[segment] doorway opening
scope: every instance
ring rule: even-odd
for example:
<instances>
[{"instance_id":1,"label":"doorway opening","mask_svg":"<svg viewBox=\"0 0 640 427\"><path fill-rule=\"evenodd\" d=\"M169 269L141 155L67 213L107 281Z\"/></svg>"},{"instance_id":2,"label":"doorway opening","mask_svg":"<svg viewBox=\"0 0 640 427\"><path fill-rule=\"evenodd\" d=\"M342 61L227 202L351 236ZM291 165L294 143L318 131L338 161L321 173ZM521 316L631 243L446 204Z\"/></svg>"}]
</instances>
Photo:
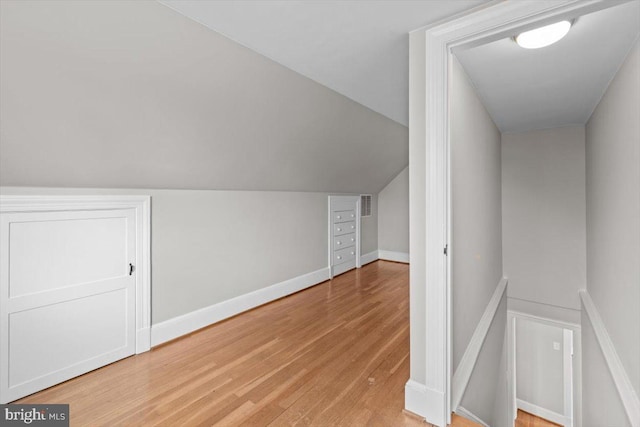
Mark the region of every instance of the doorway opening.
<instances>
[{"instance_id":1,"label":"doorway opening","mask_svg":"<svg viewBox=\"0 0 640 427\"><path fill-rule=\"evenodd\" d=\"M538 424L546 426L559 425L566 427L573 427L580 412L581 392L581 364L580 325L566 323L513 311L508 311L508 347L509 369L508 383L509 397L511 403L510 416L516 426L521 425L524 419L534 418Z\"/></svg>"}]
</instances>

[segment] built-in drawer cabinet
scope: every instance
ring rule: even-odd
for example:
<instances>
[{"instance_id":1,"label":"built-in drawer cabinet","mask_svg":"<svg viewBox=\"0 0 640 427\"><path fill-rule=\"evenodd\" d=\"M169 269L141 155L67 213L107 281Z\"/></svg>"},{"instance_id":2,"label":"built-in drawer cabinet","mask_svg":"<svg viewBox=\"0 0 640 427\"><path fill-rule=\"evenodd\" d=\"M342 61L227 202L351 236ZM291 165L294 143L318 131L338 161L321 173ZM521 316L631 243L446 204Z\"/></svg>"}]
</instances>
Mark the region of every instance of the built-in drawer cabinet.
<instances>
[{"instance_id":1,"label":"built-in drawer cabinet","mask_svg":"<svg viewBox=\"0 0 640 427\"><path fill-rule=\"evenodd\" d=\"M351 233L355 233L356 229L356 226L355 221L348 221L350 222L341 223L337 223L333 225L333 231L334 236L337 236L346 234Z\"/></svg>"},{"instance_id":2,"label":"built-in drawer cabinet","mask_svg":"<svg viewBox=\"0 0 640 427\"><path fill-rule=\"evenodd\" d=\"M355 247L349 247L344 249L336 250L334 252L334 264L340 264L355 259L355 251L356 251Z\"/></svg>"},{"instance_id":3,"label":"built-in drawer cabinet","mask_svg":"<svg viewBox=\"0 0 640 427\"><path fill-rule=\"evenodd\" d=\"M346 272L357 267L359 254L360 237L359 196L348 196L340 195L338 196L329 196L329 210L328 221L329 241L328 245L329 253L329 258L332 277Z\"/></svg>"},{"instance_id":4,"label":"built-in drawer cabinet","mask_svg":"<svg viewBox=\"0 0 640 427\"><path fill-rule=\"evenodd\" d=\"M355 246L356 238L356 233L349 233L351 234L342 235L334 237L333 250L337 250L352 246Z\"/></svg>"},{"instance_id":5,"label":"built-in drawer cabinet","mask_svg":"<svg viewBox=\"0 0 640 427\"><path fill-rule=\"evenodd\" d=\"M351 221L354 221L356 217L356 214L354 210L347 210L343 211L337 211L333 212L333 222L336 223Z\"/></svg>"}]
</instances>

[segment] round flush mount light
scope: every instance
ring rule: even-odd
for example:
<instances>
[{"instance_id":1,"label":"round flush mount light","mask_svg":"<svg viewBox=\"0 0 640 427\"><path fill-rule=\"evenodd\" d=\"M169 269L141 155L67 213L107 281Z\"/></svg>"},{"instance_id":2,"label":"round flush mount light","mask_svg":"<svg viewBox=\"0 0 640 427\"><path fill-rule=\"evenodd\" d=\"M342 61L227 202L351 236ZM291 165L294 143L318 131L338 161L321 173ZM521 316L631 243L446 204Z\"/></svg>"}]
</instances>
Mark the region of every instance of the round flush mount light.
<instances>
[{"instance_id":1,"label":"round flush mount light","mask_svg":"<svg viewBox=\"0 0 640 427\"><path fill-rule=\"evenodd\" d=\"M555 23L532 30L524 32L513 38L519 46L528 49L535 49L545 47L557 42L565 36L569 31L573 23L567 20Z\"/></svg>"}]
</instances>

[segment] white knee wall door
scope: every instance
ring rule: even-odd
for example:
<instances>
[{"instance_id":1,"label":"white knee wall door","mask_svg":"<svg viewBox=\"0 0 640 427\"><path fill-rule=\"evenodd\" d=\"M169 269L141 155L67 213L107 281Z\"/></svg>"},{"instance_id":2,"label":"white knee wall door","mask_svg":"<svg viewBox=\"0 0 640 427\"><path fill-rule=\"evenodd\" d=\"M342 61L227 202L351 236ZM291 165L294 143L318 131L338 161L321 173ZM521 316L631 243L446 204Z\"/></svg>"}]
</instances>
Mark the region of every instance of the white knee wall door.
<instances>
[{"instance_id":1,"label":"white knee wall door","mask_svg":"<svg viewBox=\"0 0 640 427\"><path fill-rule=\"evenodd\" d=\"M118 205L111 209L80 209L66 208L47 210L12 210L3 199L0 226L0 390L2 404L9 402L149 348L138 335L137 317L142 288L141 263L140 238L137 208Z\"/></svg>"},{"instance_id":2,"label":"white knee wall door","mask_svg":"<svg viewBox=\"0 0 640 427\"><path fill-rule=\"evenodd\" d=\"M357 267L360 267L360 196L329 196L329 257L332 277L343 273Z\"/></svg>"}]
</instances>

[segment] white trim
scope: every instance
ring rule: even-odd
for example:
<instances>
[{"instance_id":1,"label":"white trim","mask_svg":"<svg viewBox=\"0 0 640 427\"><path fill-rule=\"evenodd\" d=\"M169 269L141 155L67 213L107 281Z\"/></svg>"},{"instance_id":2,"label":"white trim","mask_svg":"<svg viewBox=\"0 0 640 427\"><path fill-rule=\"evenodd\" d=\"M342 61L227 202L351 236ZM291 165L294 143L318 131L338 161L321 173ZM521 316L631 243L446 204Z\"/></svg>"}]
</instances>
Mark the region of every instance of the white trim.
<instances>
[{"instance_id":1,"label":"white trim","mask_svg":"<svg viewBox=\"0 0 640 427\"><path fill-rule=\"evenodd\" d=\"M438 404L443 401L444 396L442 392L428 388L427 386L411 379L409 379L405 386L405 408L406 410L422 417L422 413L439 414L445 414L441 411L445 408L433 406ZM446 425L446 418L444 415L441 419L435 419L432 423L437 421L441 425Z\"/></svg>"},{"instance_id":2,"label":"white trim","mask_svg":"<svg viewBox=\"0 0 640 427\"><path fill-rule=\"evenodd\" d=\"M640 400L637 395L617 353L614 345L607 331L604 323L594 303L586 289L579 292L586 313L593 328L596 337L603 354L628 418L632 427L640 427Z\"/></svg>"},{"instance_id":3,"label":"white trim","mask_svg":"<svg viewBox=\"0 0 640 427\"><path fill-rule=\"evenodd\" d=\"M476 423L481 425L484 427L490 427L490 425L485 422L477 416L470 411L461 406L459 406L455 412L456 414Z\"/></svg>"},{"instance_id":4,"label":"white trim","mask_svg":"<svg viewBox=\"0 0 640 427\"><path fill-rule=\"evenodd\" d=\"M523 318L544 324L550 326L560 327L566 329L574 330L579 332L581 330L581 326L579 324L547 318L522 312L517 310L508 310L508 313L513 315L519 318Z\"/></svg>"},{"instance_id":5,"label":"white trim","mask_svg":"<svg viewBox=\"0 0 640 427\"><path fill-rule=\"evenodd\" d=\"M0 213L19 212L90 210L113 209L134 209L136 221L136 259L138 264L136 268L139 274L136 275L136 354L150 350L151 304L151 264L150 249L151 233L150 229L151 215L151 197L144 195L118 196L69 196L37 195L7 196L1 195L0 200Z\"/></svg>"},{"instance_id":6,"label":"white trim","mask_svg":"<svg viewBox=\"0 0 640 427\"><path fill-rule=\"evenodd\" d=\"M571 421L563 415L528 402L521 399L517 399L517 407L522 410L539 417L544 419L566 427L570 426Z\"/></svg>"},{"instance_id":7,"label":"white trim","mask_svg":"<svg viewBox=\"0 0 640 427\"><path fill-rule=\"evenodd\" d=\"M409 254L407 253L391 251L383 250L378 250L378 258L382 260L392 261L396 262L405 263L409 263Z\"/></svg>"},{"instance_id":8,"label":"white trim","mask_svg":"<svg viewBox=\"0 0 640 427\"><path fill-rule=\"evenodd\" d=\"M151 329L151 345L156 346L238 314L320 283L330 279L330 269L326 267L319 270L306 274L233 298L153 325Z\"/></svg>"},{"instance_id":9,"label":"white trim","mask_svg":"<svg viewBox=\"0 0 640 427\"><path fill-rule=\"evenodd\" d=\"M330 268L331 279L348 271L353 270L357 268L352 261L348 262L332 266Z\"/></svg>"},{"instance_id":10,"label":"white trim","mask_svg":"<svg viewBox=\"0 0 640 427\"><path fill-rule=\"evenodd\" d=\"M362 266L366 265L379 259L379 252L380 251L376 250L361 256L361 262Z\"/></svg>"},{"instance_id":11,"label":"white trim","mask_svg":"<svg viewBox=\"0 0 640 427\"><path fill-rule=\"evenodd\" d=\"M573 386L573 358L574 354L573 335L573 331L567 329L563 329L563 400L564 427L573 427L573 409L574 405Z\"/></svg>"},{"instance_id":12,"label":"white trim","mask_svg":"<svg viewBox=\"0 0 640 427\"><path fill-rule=\"evenodd\" d=\"M422 403L426 398L426 386L415 381L410 378L405 385L405 410L409 411L417 415L422 411Z\"/></svg>"},{"instance_id":13,"label":"white trim","mask_svg":"<svg viewBox=\"0 0 640 427\"><path fill-rule=\"evenodd\" d=\"M434 420L448 420L450 416L451 380L451 358L450 285L447 273L449 260L442 254L451 234L448 206L450 188L449 159L449 68L453 48L474 46L507 37L518 31L528 29L565 17L580 15L616 5L620 2L601 0L557 0L553 1L504 1L488 3L443 23L413 31L410 35L410 188L425 189L425 197L412 193L411 220L411 252L413 258L411 265L411 294L424 296L420 301L411 301L412 312L425 315L411 315L411 331L425 331L419 336L411 334L411 379L424 378L425 386L443 396L443 401L424 403L423 408L432 407L443 413L417 412L431 423L444 427L445 423Z\"/></svg>"},{"instance_id":14,"label":"white trim","mask_svg":"<svg viewBox=\"0 0 640 427\"><path fill-rule=\"evenodd\" d=\"M451 389L451 407L455 413L457 412L475 366L484 342L503 296L507 287L508 279L504 276L499 282L481 318L463 355L453 376Z\"/></svg>"}]
</instances>

